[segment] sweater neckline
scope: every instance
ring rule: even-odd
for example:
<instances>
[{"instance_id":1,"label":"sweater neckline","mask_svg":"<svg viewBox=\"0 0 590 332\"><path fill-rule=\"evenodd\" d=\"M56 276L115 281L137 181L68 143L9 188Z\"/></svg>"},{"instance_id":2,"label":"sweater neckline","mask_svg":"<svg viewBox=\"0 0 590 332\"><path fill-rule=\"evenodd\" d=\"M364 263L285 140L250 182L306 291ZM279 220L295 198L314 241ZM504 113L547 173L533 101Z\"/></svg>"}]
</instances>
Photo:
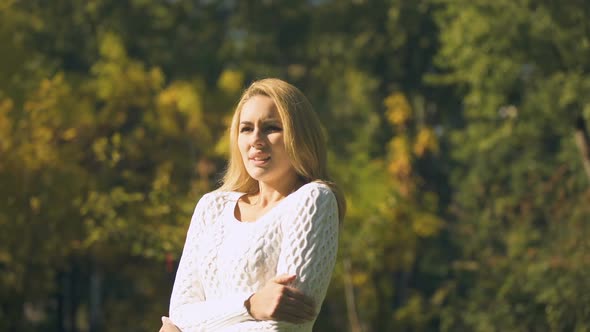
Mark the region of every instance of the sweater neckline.
<instances>
[{"instance_id":1,"label":"sweater neckline","mask_svg":"<svg viewBox=\"0 0 590 332\"><path fill-rule=\"evenodd\" d=\"M269 218L271 216L290 200L300 192L303 188L308 186L310 184L308 183L298 188L298 189L284 198L280 201L273 207L264 214L257 219L253 221L242 221L236 218L235 213L239 199L248 193L234 192L233 198L230 205L228 203L228 208L226 212L228 214L227 218L231 221L232 224L253 225L257 225L265 223Z\"/></svg>"},{"instance_id":2,"label":"sweater neckline","mask_svg":"<svg viewBox=\"0 0 590 332\"><path fill-rule=\"evenodd\" d=\"M274 206L260 217L253 221L242 221L236 218L235 214L237 206L239 199L243 197L247 193L236 193L235 198L231 203L227 212L229 216L230 221L234 224L251 225L249 224L255 225L259 225L264 223L271 216L290 198L295 195L296 191L281 200Z\"/></svg>"}]
</instances>

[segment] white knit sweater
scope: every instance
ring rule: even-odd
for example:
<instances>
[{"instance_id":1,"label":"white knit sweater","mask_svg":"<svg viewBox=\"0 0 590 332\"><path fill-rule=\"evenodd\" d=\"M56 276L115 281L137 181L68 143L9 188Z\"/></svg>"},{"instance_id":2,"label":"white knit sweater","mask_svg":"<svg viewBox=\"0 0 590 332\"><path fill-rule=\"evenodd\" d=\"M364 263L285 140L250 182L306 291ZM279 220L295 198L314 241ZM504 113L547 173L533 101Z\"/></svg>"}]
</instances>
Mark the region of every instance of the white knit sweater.
<instances>
[{"instance_id":1,"label":"white knit sweater","mask_svg":"<svg viewBox=\"0 0 590 332\"><path fill-rule=\"evenodd\" d=\"M334 194L326 185L313 182L305 185L285 198L255 222L240 222L235 217L234 211L238 200L243 194L235 192L214 192L204 195L198 203L194 211L172 293L170 307L170 317L173 323L184 332L197 331L312 331L313 323L297 324L273 321L256 321L249 314L244 306L245 300L264 286L267 281L280 274L295 274L298 278L291 284L313 298L319 308L324 299L336 259L338 236L338 210Z\"/></svg>"}]
</instances>

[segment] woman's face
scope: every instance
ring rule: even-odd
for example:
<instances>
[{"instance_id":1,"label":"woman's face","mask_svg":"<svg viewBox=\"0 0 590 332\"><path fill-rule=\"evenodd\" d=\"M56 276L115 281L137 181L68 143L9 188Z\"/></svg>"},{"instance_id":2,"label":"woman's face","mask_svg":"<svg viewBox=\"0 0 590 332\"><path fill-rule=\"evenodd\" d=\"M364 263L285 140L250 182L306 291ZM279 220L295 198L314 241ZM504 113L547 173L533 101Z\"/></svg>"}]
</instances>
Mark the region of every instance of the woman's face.
<instances>
[{"instance_id":1,"label":"woman's face","mask_svg":"<svg viewBox=\"0 0 590 332\"><path fill-rule=\"evenodd\" d=\"M240 116L238 131L238 145L244 165L249 175L256 180L267 183L276 183L279 181L289 181L297 175L285 150L283 127L279 114L274 103L271 98L263 95L258 95L250 98L243 106Z\"/></svg>"}]
</instances>

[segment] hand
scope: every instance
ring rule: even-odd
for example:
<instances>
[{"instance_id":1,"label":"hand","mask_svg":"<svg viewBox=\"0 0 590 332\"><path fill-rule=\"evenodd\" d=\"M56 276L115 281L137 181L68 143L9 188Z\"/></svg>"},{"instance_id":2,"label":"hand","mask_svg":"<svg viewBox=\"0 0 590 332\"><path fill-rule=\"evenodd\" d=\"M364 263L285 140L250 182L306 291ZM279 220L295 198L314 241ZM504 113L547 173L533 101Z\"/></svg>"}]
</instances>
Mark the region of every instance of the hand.
<instances>
[{"instance_id":1,"label":"hand","mask_svg":"<svg viewBox=\"0 0 590 332\"><path fill-rule=\"evenodd\" d=\"M296 275L288 275L284 274L276 277L272 279L261 289L250 297L245 304L251 316L257 320L272 320L283 321L293 323L302 323L313 320L317 316L314 300L297 289L287 285L291 282L296 279Z\"/></svg>"},{"instance_id":2,"label":"hand","mask_svg":"<svg viewBox=\"0 0 590 332\"><path fill-rule=\"evenodd\" d=\"M163 324L159 331L160 332L181 332L180 329L177 328L168 317L164 316L162 318L162 322Z\"/></svg>"}]
</instances>

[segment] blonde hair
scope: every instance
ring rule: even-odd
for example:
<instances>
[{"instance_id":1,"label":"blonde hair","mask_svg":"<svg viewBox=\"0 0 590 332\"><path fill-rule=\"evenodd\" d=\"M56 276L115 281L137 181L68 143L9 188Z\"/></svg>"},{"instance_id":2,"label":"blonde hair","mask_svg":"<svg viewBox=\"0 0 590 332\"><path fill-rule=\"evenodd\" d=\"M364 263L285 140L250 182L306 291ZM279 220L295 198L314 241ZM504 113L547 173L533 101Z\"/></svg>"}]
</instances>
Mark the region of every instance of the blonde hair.
<instances>
[{"instance_id":1,"label":"blonde hair","mask_svg":"<svg viewBox=\"0 0 590 332\"><path fill-rule=\"evenodd\" d=\"M223 185L217 190L224 191L235 191L253 194L259 191L258 182L248 174L242 160L239 148L237 143L240 117L243 106L252 96L263 95L272 99L279 114L283 127L285 149L295 170L302 182L306 183L313 182L325 183L334 193L338 202L339 220L343 220L346 210L346 206L343 194L336 184L330 181L327 169L327 155L326 142L319 119L311 104L302 92L294 86L284 81L274 78L268 78L253 82L243 93L235 110L230 128L230 154L227 169L223 178Z\"/></svg>"}]
</instances>

